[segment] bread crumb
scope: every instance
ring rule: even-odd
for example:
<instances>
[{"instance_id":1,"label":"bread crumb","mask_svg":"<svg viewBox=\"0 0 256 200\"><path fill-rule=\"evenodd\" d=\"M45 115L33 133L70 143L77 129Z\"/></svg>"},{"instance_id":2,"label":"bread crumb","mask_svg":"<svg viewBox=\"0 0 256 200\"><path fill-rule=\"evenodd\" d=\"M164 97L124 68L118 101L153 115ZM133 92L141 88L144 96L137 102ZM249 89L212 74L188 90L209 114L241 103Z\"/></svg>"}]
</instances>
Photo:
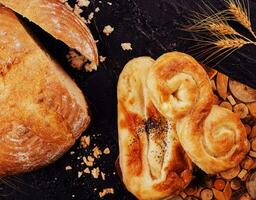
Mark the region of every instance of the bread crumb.
<instances>
[{"instance_id":1,"label":"bread crumb","mask_svg":"<svg viewBox=\"0 0 256 200\"><path fill-rule=\"evenodd\" d=\"M80 178L81 177L83 173L79 171L78 172L78 178Z\"/></svg>"},{"instance_id":2,"label":"bread crumb","mask_svg":"<svg viewBox=\"0 0 256 200\"><path fill-rule=\"evenodd\" d=\"M124 51L129 51L130 50L131 52L132 48L131 43L121 43L121 46Z\"/></svg>"},{"instance_id":3,"label":"bread crumb","mask_svg":"<svg viewBox=\"0 0 256 200\"><path fill-rule=\"evenodd\" d=\"M92 169L91 173L94 178L97 179L99 177L100 171L99 167Z\"/></svg>"},{"instance_id":4,"label":"bread crumb","mask_svg":"<svg viewBox=\"0 0 256 200\"><path fill-rule=\"evenodd\" d=\"M88 16L88 18L87 23L90 24L92 19L93 19L94 15L94 12L91 12Z\"/></svg>"},{"instance_id":5,"label":"bread crumb","mask_svg":"<svg viewBox=\"0 0 256 200\"><path fill-rule=\"evenodd\" d=\"M78 0L77 3L78 6L81 7L88 7L90 5L90 1L88 0Z\"/></svg>"},{"instance_id":6,"label":"bread crumb","mask_svg":"<svg viewBox=\"0 0 256 200\"><path fill-rule=\"evenodd\" d=\"M65 169L67 171L72 170L72 167L70 166L66 166Z\"/></svg>"},{"instance_id":7,"label":"bread crumb","mask_svg":"<svg viewBox=\"0 0 256 200\"><path fill-rule=\"evenodd\" d=\"M85 150L90 144L90 136L82 136L80 140L81 147L82 146Z\"/></svg>"},{"instance_id":8,"label":"bread crumb","mask_svg":"<svg viewBox=\"0 0 256 200\"><path fill-rule=\"evenodd\" d=\"M97 146L95 147L94 147L93 151L93 155L95 158L99 158L100 156L101 154L102 156L102 152Z\"/></svg>"},{"instance_id":9,"label":"bread crumb","mask_svg":"<svg viewBox=\"0 0 256 200\"><path fill-rule=\"evenodd\" d=\"M105 62L106 61L106 57L102 56L99 57L101 63Z\"/></svg>"},{"instance_id":10,"label":"bread crumb","mask_svg":"<svg viewBox=\"0 0 256 200\"><path fill-rule=\"evenodd\" d=\"M88 72L96 71L97 69L97 65L93 63L89 63L91 64L86 64L85 66L85 70Z\"/></svg>"},{"instance_id":11,"label":"bread crumb","mask_svg":"<svg viewBox=\"0 0 256 200\"><path fill-rule=\"evenodd\" d=\"M100 10L100 8L98 7L97 8L96 6L95 11L97 14Z\"/></svg>"},{"instance_id":12,"label":"bread crumb","mask_svg":"<svg viewBox=\"0 0 256 200\"><path fill-rule=\"evenodd\" d=\"M92 167L93 165L93 161L89 161L84 155L83 158L82 158L84 163L85 163L86 166Z\"/></svg>"},{"instance_id":13,"label":"bread crumb","mask_svg":"<svg viewBox=\"0 0 256 200\"><path fill-rule=\"evenodd\" d=\"M112 188L105 188L105 190L104 188L102 192L99 192L99 194L100 198L101 198L108 194L114 194L114 189Z\"/></svg>"},{"instance_id":14,"label":"bread crumb","mask_svg":"<svg viewBox=\"0 0 256 200\"><path fill-rule=\"evenodd\" d=\"M89 168L87 168L83 170L84 173L89 174L90 172Z\"/></svg>"},{"instance_id":15,"label":"bread crumb","mask_svg":"<svg viewBox=\"0 0 256 200\"><path fill-rule=\"evenodd\" d=\"M75 153L76 152L72 151L71 150L70 155L74 155Z\"/></svg>"},{"instance_id":16,"label":"bread crumb","mask_svg":"<svg viewBox=\"0 0 256 200\"><path fill-rule=\"evenodd\" d=\"M106 173L102 172L101 173L102 180L105 180L105 174Z\"/></svg>"},{"instance_id":17,"label":"bread crumb","mask_svg":"<svg viewBox=\"0 0 256 200\"><path fill-rule=\"evenodd\" d=\"M76 4L75 3L74 9L74 13L78 16L80 17L80 14L84 11Z\"/></svg>"},{"instance_id":18,"label":"bread crumb","mask_svg":"<svg viewBox=\"0 0 256 200\"><path fill-rule=\"evenodd\" d=\"M87 159L89 162L94 162L95 159L91 156L88 156Z\"/></svg>"},{"instance_id":19,"label":"bread crumb","mask_svg":"<svg viewBox=\"0 0 256 200\"><path fill-rule=\"evenodd\" d=\"M105 35L109 36L114 30L114 28L112 26L108 25L104 27L103 32Z\"/></svg>"},{"instance_id":20,"label":"bread crumb","mask_svg":"<svg viewBox=\"0 0 256 200\"><path fill-rule=\"evenodd\" d=\"M105 148L103 152L105 154L110 154L110 149L109 148Z\"/></svg>"},{"instance_id":21,"label":"bread crumb","mask_svg":"<svg viewBox=\"0 0 256 200\"><path fill-rule=\"evenodd\" d=\"M112 6L112 2L107 2L108 5Z\"/></svg>"}]
</instances>

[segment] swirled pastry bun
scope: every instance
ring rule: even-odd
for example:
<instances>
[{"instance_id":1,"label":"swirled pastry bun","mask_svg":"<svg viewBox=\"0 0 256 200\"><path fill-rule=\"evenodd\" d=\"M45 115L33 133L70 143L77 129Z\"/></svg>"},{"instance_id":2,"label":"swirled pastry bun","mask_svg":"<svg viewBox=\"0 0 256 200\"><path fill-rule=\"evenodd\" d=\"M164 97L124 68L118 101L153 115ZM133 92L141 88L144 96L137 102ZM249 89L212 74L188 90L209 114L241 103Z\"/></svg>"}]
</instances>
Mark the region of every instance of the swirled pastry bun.
<instances>
[{"instance_id":1,"label":"swirled pastry bun","mask_svg":"<svg viewBox=\"0 0 256 200\"><path fill-rule=\"evenodd\" d=\"M176 128L179 139L185 151L196 165L209 174L214 174L232 168L240 163L249 149L247 137L244 125L236 115L227 109L214 105L215 101L210 82L206 73L202 66L190 56L179 52L172 52L164 55L158 58L150 72L149 77L147 81L150 94L155 105L167 119L170 119L176 122Z\"/></svg>"},{"instance_id":2,"label":"swirled pastry bun","mask_svg":"<svg viewBox=\"0 0 256 200\"><path fill-rule=\"evenodd\" d=\"M197 61L190 56L186 54L178 52L170 52L172 53L167 53L158 58L150 71L148 76L147 83L149 89L149 93L150 97L163 116L175 122L179 120L183 117L190 113L194 109L204 106L206 108L210 108L214 100L213 91L212 93L211 85L205 70L203 69Z\"/></svg>"},{"instance_id":3,"label":"swirled pastry bun","mask_svg":"<svg viewBox=\"0 0 256 200\"><path fill-rule=\"evenodd\" d=\"M176 132L175 125L172 121L168 120L159 112L157 107L152 102L149 95L147 84L148 73L153 66L155 61L148 57L142 57L131 60L125 67L120 76L118 84L118 123L119 145L120 154L119 158L123 181L127 189L139 199L160 199L177 194L185 188L190 182L192 178L192 165L191 161L184 151L178 139Z\"/></svg>"},{"instance_id":4,"label":"swirled pastry bun","mask_svg":"<svg viewBox=\"0 0 256 200\"><path fill-rule=\"evenodd\" d=\"M244 158L250 149L245 128L239 117L229 110L213 104L208 115L204 117L204 113L193 113L181 120L177 125L177 131L183 147L195 164L208 174L215 174L232 168L238 165Z\"/></svg>"}]
</instances>

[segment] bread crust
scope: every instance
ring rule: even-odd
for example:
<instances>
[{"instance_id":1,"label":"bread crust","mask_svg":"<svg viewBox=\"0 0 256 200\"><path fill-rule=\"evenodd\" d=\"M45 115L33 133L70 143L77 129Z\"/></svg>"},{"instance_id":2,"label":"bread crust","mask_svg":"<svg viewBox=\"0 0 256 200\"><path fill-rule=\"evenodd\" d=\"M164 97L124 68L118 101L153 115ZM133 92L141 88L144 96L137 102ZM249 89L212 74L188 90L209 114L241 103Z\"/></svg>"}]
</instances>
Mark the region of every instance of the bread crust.
<instances>
[{"instance_id":1,"label":"bread crust","mask_svg":"<svg viewBox=\"0 0 256 200\"><path fill-rule=\"evenodd\" d=\"M148 57L142 57L131 60L125 67L120 76L118 84L118 124L120 160L120 164L123 181L129 191L135 195L139 199L160 199L177 194L181 191L188 185L192 178L192 165L191 161L185 153L178 140L175 129L174 124L164 118L154 105L148 96L148 90L146 82L148 73L155 61Z\"/></svg>"},{"instance_id":2,"label":"bread crust","mask_svg":"<svg viewBox=\"0 0 256 200\"><path fill-rule=\"evenodd\" d=\"M90 31L80 18L71 11L63 4L58 0L28 0L20 2L20 0L0 0L0 3L10 8L21 15L27 18L34 23L38 25L43 29L49 33L54 37L62 41L72 48L77 50L87 58L94 64L98 65L98 54L96 44Z\"/></svg>"},{"instance_id":3,"label":"bread crust","mask_svg":"<svg viewBox=\"0 0 256 200\"><path fill-rule=\"evenodd\" d=\"M54 161L68 150L88 125L90 120L87 104L81 92L75 84L60 67L40 46L31 36L20 22L12 11L4 7L0 6L0 33L1 37L0 42L0 91L0 156L0 176L4 176L14 174L30 171L42 166L44 166ZM70 88L67 87L69 82Z\"/></svg>"}]
</instances>

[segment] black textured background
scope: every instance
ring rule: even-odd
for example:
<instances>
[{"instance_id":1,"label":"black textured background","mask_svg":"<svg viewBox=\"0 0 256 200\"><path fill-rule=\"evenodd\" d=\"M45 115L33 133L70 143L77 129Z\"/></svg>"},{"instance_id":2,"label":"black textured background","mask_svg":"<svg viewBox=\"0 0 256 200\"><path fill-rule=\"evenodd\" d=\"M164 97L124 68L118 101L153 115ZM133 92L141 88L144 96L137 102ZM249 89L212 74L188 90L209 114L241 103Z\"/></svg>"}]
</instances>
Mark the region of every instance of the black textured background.
<instances>
[{"instance_id":1,"label":"black textured background","mask_svg":"<svg viewBox=\"0 0 256 200\"><path fill-rule=\"evenodd\" d=\"M82 155L87 155L87 151L79 148L79 141L70 151L75 151L75 155L70 155L69 152L53 164L49 166L34 172L13 177L9 177L2 179L0 187L0 199L17 200L70 200L68 199L86 200L99 199L98 192L104 188L109 187L113 187L115 191L114 195L105 196L105 199L116 199L120 200L129 199L133 199L131 195L123 189L117 174L113 174L115 167L114 163L118 155L118 149L116 115L116 88L118 77L125 63L130 59L137 56L148 55L156 58L165 52L170 51L177 50L186 52L190 44L180 38L186 35L180 30L181 24L186 23L186 15L200 2L196 0L108 0L112 3L112 7L104 0L100 4L98 0L91 0L90 7L85 9L84 16L86 16L98 6L101 12L95 14L94 21L89 26L93 33L95 39L99 40L98 46L101 55L107 56L106 62L100 66L97 72L89 73L78 71L70 68L66 61L65 55L68 49L65 45L57 41L34 25L26 21L30 28L34 31L36 35L49 51L51 55L58 60L77 83L87 97L89 102L92 115L92 122L89 129L83 134L87 135L91 135L93 144L97 144L100 148L109 147L111 150L111 155L102 157L97 163L107 175L106 182L99 179L94 179L89 175L84 175L78 179L77 174L78 170L82 169L80 165L81 161L77 160L77 156ZM234 78L256 87L256 60L256 47L247 46L216 67ZM256 27L256 0L251 0L251 10L254 27ZM108 37L101 32L106 24L114 27L115 31ZM123 51L119 45L123 42L131 42L134 51ZM216 0L206 1L218 7L222 8L221 1ZM67 172L64 168L68 165L72 165L73 170Z\"/></svg>"}]
</instances>

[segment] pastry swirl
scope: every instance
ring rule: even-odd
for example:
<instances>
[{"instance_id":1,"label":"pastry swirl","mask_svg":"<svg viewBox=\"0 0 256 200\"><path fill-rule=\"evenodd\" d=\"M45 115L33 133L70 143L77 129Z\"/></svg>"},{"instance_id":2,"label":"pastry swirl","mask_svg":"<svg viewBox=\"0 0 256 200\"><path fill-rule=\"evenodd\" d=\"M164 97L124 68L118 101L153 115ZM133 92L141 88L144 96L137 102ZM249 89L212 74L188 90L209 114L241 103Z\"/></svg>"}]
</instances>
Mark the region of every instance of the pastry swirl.
<instances>
[{"instance_id":1,"label":"pastry swirl","mask_svg":"<svg viewBox=\"0 0 256 200\"><path fill-rule=\"evenodd\" d=\"M164 117L154 105L148 95L149 93L146 83L148 73L155 61L150 58L144 57L134 59L127 64L119 78L118 87L118 127L119 131L120 165L124 183L129 191L133 193L138 199L161 199L172 195L177 194L181 191L188 185L192 178L192 166L191 161L186 154L181 146L177 136L174 123Z\"/></svg>"},{"instance_id":2,"label":"pastry swirl","mask_svg":"<svg viewBox=\"0 0 256 200\"><path fill-rule=\"evenodd\" d=\"M149 94L154 104L165 117L173 121L177 121L188 114L194 109L200 109L200 107L209 107L213 103L214 99L210 83L207 75L205 71L193 58L188 55L177 52L173 52L171 53L167 53L157 59L157 60L149 74L147 81L147 83L149 90Z\"/></svg>"},{"instance_id":3,"label":"pastry swirl","mask_svg":"<svg viewBox=\"0 0 256 200\"><path fill-rule=\"evenodd\" d=\"M208 76L202 66L190 56L182 53L174 52L165 54L158 59L150 71L148 79L148 83L150 94L155 105L167 119L170 119L176 122L176 128L179 139L186 152L195 164L208 174L215 174L229 169L239 164L249 150L249 144L244 126L238 117L232 112L224 108L215 105L215 99Z\"/></svg>"}]
</instances>

